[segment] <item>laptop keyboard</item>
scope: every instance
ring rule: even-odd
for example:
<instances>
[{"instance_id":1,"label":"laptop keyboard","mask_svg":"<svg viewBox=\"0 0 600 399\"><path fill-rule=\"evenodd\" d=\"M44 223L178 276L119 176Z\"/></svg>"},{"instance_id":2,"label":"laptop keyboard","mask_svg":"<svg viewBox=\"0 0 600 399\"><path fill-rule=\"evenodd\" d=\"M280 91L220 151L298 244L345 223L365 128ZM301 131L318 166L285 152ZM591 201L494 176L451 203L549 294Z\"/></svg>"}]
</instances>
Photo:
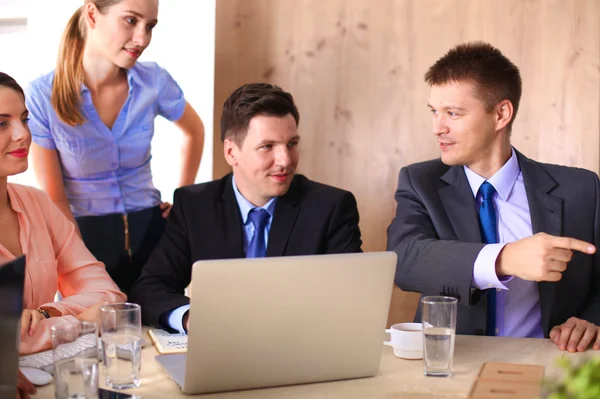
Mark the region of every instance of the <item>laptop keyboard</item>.
<instances>
[{"instance_id":1,"label":"laptop keyboard","mask_svg":"<svg viewBox=\"0 0 600 399\"><path fill-rule=\"evenodd\" d=\"M72 357L86 349L96 345L98 353L97 355L98 361L102 361L102 342L100 338L97 338L92 335L84 335L74 342L61 345L61 359ZM34 354L20 356L19 361L19 367L29 367L41 369L53 375L53 365L54 363L52 349ZM130 359L131 352L127 345L119 345L117 348L117 355L119 358ZM146 340L142 338L140 344L142 348L146 346Z\"/></svg>"},{"instance_id":2,"label":"laptop keyboard","mask_svg":"<svg viewBox=\"0 0 600 399\"><path fill-rule=\"evenodd\" d=\"M98 359L101 360L101 341L93 335L86 335L81 337L74 342L61 345L61 358L68 358L74 356L86 349L96 346L98 350ZM33 354L21 356L19 360L19 367L30 367L44 370L52 374L53 372L53 363L54 363L52 350L45 351Z\"/></svg>"}]
</instances>

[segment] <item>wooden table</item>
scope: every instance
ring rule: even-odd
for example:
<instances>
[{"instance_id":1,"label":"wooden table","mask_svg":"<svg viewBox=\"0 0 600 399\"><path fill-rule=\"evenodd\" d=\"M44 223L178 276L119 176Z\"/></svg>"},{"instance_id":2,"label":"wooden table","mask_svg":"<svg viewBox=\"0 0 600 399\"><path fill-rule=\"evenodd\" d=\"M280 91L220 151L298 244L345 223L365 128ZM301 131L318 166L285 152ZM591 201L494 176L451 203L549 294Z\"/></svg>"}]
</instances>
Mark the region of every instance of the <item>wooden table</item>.
<instances>
[{"instance_id":1,"label":"wooden table","mask_svg":"<svg viewBox=\"0 0 600 399\"><path fill-rule=\"evenodd\" d=\"M453 374L451 378L424 377L422 360L406 360L395 357L390 347L384 346L382 355L380 371L377 376L370 378L265 389L202 395L203 398L254 398L258 399L281 398L289 399L294 398L374 398L397 399L466 398L477 373L484 362L504 362L524 364L537 364L546 366L546 379L556 375L555 359L562 355L575 359L588 355L592 352L573 354L562 352L548 339L530 339L474 336L456 336ZM166 399L187 397L154 360L157 353L153 346L148 345L142 352L141 387L128 391L140 395L145 399L152 398ZM53 384L39 389L35 398L53 398L54 392Z\"/></svg>"}]
</instances>

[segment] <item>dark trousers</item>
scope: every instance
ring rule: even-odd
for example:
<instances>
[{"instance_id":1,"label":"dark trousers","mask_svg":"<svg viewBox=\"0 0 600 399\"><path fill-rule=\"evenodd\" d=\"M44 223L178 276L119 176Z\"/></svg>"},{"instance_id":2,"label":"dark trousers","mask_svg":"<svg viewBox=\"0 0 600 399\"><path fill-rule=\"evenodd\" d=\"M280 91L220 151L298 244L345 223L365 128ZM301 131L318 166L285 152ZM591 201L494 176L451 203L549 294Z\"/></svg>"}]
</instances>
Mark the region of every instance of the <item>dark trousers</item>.
<instances>
[{"instance_id":1,"label":"dark trousers","mask_svg":"<svg viewBox=\"0 0 600 399\"><path fill-rule=\"evenodd\" d=\"M157 244L163 232L166 221L161 215L161 209L158 206L126 214L112 214L97 216L86 216L76 218L84 242L89 250L97 259L105 264L106 270L122 291L128 294L132 285L140 275L143 266L147 261L150 254Z\"/></svg>"}]
</instances>

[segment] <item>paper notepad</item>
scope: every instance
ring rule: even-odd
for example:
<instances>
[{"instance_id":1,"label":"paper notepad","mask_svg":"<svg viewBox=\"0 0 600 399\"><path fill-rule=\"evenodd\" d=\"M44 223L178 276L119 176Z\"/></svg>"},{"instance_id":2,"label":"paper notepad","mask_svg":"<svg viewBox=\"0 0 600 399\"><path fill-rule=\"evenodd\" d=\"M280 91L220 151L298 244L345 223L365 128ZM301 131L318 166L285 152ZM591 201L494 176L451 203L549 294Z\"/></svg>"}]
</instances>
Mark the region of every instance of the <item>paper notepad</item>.
<instances>
[{"instance_id":1,"label":"paper notepad","mask_svg":"<svg viewBox=\"0 0 600 399\"><path fill-rule=\"evenodd\" d=\"M159 353L162 354L185 353L187 350L187 344L188 340L186 334L176 333L170 333L164 330L156 328L151 328L148 333Z\"/></svg>"},{"instance_id":2,"label":"paper notepad","mask_svg":"<svg viewBox=\"0 0 600 399\"><path fill-rule=\"evenodd\" d=\"M505 364L501 363L488 363L483 364L467 398L472 399L486 399L490 398L507 399L527 399L540 397L542 381L544 376L544 367L537 365Z\"/></svg>"}]
</instances>

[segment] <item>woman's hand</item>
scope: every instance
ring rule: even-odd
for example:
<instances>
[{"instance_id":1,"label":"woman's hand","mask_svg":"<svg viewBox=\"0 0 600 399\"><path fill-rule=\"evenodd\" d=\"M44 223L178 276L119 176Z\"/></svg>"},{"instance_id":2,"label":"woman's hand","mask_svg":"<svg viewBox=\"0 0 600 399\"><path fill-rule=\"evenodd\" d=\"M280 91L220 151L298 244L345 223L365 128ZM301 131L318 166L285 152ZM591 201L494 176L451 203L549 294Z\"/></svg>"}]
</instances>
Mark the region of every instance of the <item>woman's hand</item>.
<instances>
[{"instance_id":1,"label":"woman's hand","mask_svg":"<svg viewBox=\"0 0 600 399\"><path fill-rule=\"evenodd\" d=\"M163 202L159 205L162 213L162 217L165 219L167 219L171 210L172 206L170 203L166 202Z\"/></svg>"},{"instance_id":2,"label":"woman's hand","mask_svg":"<svg viewBox=\"0 0 600 399\"><path fill-rule=\"evenodd\" d=\"M41 320L45 319L44 315L34 309L26 309L22 311L21 326L21 338L24 338L25 334L32 336L35 332L37 326Z\"/></svg>"},{"instance_id":3,"label":"woman's hand","mask_svg":"<svg viewBox=\"0 0 600 399\"><path fill-rule=\"evenodd\" d=\"M24 376L20 370L18 372L17 388L17 392L16 399L30 399L30 394L32 395L36 393L37 391L34 385Z\"/></svg>"},{"instance_id":4,"label":"woman's hand","mask_svg":"<svg viewBox=\"0 0 600 399\"><path fill-rule=\"evenodd\" d=\"M84 321L96 323L99 326L101 323L101 315L100 308L109 303L105 301L102 301L90 307L75 317L80 321Z\"/></svg>"}]
</instances>

